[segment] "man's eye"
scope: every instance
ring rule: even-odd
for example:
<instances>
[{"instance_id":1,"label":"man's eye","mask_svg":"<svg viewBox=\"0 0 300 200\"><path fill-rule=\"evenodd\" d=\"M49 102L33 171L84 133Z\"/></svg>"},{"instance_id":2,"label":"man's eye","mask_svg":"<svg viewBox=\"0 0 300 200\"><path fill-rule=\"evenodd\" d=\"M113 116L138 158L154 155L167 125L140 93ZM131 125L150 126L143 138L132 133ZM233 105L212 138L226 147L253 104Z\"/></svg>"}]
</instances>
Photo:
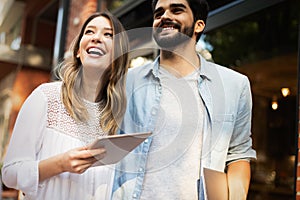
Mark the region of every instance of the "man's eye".
<instances>
[{"instance_id":1,"label":"man's eye","mask_svg":"<svg viewBox=\"0 0 300 200\"><path fill-rule=\"evenodd\" d=\"M160 12L159 13L155 13L154 15L154 19L158 19L164 14Z\"/></svg>"},{"instance_id":2,"label":"man's eye","mask_svg":"<svg viewBox=\"0 0 300 200\"><path fill-rule=\"evenodd\" d=\"M173 13L178 14L182 12L183 10L179 8L174 8L172 11Z\"/></svg>"}]
</instances>

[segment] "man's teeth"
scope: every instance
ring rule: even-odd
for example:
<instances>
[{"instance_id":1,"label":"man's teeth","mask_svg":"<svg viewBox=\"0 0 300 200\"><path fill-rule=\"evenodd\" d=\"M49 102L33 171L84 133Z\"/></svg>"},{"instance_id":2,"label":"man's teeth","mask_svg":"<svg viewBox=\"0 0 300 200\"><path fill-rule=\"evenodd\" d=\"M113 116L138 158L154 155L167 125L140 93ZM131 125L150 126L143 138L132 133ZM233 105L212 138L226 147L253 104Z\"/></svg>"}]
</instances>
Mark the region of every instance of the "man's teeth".
<instances>
[{"instance_id":1,"label":"man's teeth","mask_svg":"<svg viewBox=\"0 0 300 200\"><path fill-rule=\"evenodd\" d=\"M174 27L164 27L163 30L174 30Z\"/></svg>"},{"instance_id":2,"label":"man's teeth","mask_svg":"<svg viewBox=\"0 0 300 200\"><path fill-rule=\"evenodd\" d=\"M89 54L95 54L101 56L103 56L105 54L101 49L95 48L90 48L88 51Z\"/></svg>"}]
</instances>

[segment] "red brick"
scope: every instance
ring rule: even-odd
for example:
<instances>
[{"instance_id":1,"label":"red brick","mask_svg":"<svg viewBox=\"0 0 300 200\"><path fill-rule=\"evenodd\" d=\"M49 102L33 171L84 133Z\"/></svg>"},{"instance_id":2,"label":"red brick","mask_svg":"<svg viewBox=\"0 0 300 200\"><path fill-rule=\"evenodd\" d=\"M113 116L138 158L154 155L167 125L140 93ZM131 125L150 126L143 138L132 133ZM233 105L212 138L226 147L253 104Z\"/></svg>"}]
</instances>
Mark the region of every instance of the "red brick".
<instances>
[{"instance_id":1,"label":"red brick","mask_svg":"<svg viewBox=\"0 0 300 200\"><path fill-rule=\"evenodd\" d=\"M297 172L297 177L300 178L300 168L299 163L298 161Z\"/></svg>"},{"instance_id":2,"label":"red brick","mask_svg":"<svg viewBox=\"0 0 300 200\"><path fill-rule=\"evenodd\" d=\"M296 192L300 192L300 180L297 180L296 187Z\"/></svg>"},{"instance_id":3,"label":"red brick","mask_svg":"<svg viewBox=\"0 0 300 200\"><path fill-rule=\"evenodd\" d=\"M83 22L84 22L89 15L96 11L97 11L97 0L72 0L70 3L70 10L68 22L69 20L69 22L67 30L66 47L65 51L66 50L69 50L69 48L72 42L76 36L79 32ZM76 23L74 26L73 22L75 18L77 18L80 20L79 24L76 25Z\"/></svg>"}]
</instances>

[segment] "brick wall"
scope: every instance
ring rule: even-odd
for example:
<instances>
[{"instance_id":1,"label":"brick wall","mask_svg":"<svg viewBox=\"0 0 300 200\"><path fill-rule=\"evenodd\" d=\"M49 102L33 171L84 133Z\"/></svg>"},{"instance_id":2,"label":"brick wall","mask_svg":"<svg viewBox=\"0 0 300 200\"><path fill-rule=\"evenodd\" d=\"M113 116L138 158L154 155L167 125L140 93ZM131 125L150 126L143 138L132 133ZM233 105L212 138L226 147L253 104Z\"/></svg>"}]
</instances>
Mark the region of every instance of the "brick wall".
<instances>
[{"instance_id":1,"label":"brick wall","mask_svg":"<svg viewBox=\"0 0 300 200\"><path fill-rule=\"evenodd\" d=\"M70 3L70 8L69 13L67 33L66 44L66 51L70 49L70 45L80 30L83 22L87 19L90 14L97 11L97 0L71 0Z\"/></svg>"},{"instance_id":2,"label":"brick wall","mask_svg":"<svg viewBox=\"0 0 300 200\"><path fill-rule=\"evenodd\" d=\"M298 131L298 158L297 162L298 162L297 166L297 170L295 171L297 171L296 186L296 200L300 200L300 149L299 151L300 147L300 122L297 123L299 123L298 126L299 126ZM300 111L299 114L298 118L300 119Z\"/></svg>"},{"instance_id":3,"label":"brick wall","mask_svg":"<svg viewBox=\"0 0 300 200\"><path fill-rule=\"evenodd\" d=\"M17 116L20 109L26 99L34 89L38 86L43 83L49 82L50 80L50 75L49 71L45 71L37 69L23 67L17 74L15 80L12 90L13 94L13 106L10 117L10 125L9 129L11 134Z\"/></svg>"}]
</instances>

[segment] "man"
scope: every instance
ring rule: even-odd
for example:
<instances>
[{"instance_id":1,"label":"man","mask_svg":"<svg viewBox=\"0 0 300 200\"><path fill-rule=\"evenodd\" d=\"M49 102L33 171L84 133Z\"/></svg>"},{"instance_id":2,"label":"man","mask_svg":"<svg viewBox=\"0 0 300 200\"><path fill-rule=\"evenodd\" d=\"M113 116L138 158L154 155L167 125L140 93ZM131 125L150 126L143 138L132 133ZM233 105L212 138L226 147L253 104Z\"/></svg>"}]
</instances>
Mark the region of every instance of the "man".
<instances>
[{"instance_id":1,"label":"man","mask_svg":"<svg viewBox=\"0 0 300 200\"><path fill-rule=\"evenodd\" d=\"M250 159L256 158L256 152L252 149L251 130L251 111L252 107L250 85L247 77L224 67L206 61L195 51L195 46L204 29L208 12L207 2L203 0L153 0L153 36L160 49L160 55L153 63L130 70L128 74L127 83L128 106L122 127L122 131L128 133L152 131L152 135L121 162L117 166L114 186L113 199L176 199L180 200L207 199L209 193L209 177L205 175L205 171L226 173L224 186L228 192L229 199L246 199L250 180ZM215 192L220 188L214 187Z\"/></svg>"}]
</instances>

